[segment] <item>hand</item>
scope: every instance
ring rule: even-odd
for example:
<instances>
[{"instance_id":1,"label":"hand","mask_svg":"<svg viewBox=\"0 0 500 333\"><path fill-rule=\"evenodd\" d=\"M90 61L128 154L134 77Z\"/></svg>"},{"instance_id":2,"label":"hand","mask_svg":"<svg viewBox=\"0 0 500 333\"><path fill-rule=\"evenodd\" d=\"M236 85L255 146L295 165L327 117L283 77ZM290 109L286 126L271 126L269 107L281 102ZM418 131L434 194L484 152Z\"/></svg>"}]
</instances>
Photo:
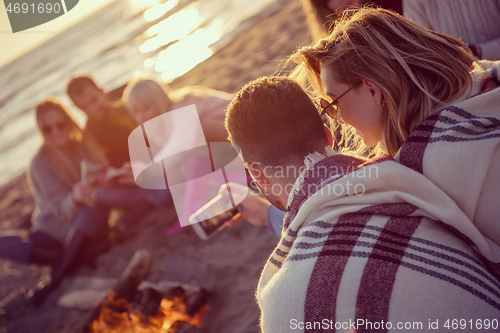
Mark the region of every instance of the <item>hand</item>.
<instances>
[{"instance_id":1,"label":"hand","mask_svg":"<svg viewBox=\"0 0 500 333\"><path fill-rule=\"evenodd\" d=\"M243 201L238 205L241 214L237 214L228 224L229 227L234 226L242 220L245 220L251 224L257 226L268 226L267 215L267 210L270 204L266 199L252 191L249 187L235 183L228 183L233 197L244 195L247 190L248 193ZM219 190L219 194L228 199L230 198L227 190L227 184L223 184Z\"/></svg>"},{"instance_id":2,"label":"hand","mask_svg":"<svg viewBox=\"0 0 500 333\"><path fill-rule=\"evenodd\" d=\"M79 182L75 184L74 184L72 188L72 197L74 202L77 203L84 203L90 206L94 205L96 201L96 194L95 190L93 186L86 182Z\"/></svg>"},{"instance_id":3,"label":"hand","mask_svg":"<svg viewBox=\"0 0 500 333\"><path fill-rule=\"evenodd\" d=\"M136 185L135 179L133 173L131 165L129 162L125 162L122 167L117 170L116 171L115 178L116 178L119 185L127 186L131 186Z\"/></svg>"}]
</instances>

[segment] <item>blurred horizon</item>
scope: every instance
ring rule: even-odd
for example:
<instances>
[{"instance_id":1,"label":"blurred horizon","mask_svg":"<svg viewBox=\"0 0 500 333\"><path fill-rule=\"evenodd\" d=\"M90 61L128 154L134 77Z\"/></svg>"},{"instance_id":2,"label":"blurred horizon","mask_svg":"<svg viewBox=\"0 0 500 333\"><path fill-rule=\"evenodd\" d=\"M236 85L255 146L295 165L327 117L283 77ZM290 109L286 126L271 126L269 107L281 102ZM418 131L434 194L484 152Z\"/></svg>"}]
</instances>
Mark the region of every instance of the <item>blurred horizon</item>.
<instances>
[{"instance_id":1,"label":"blurred horizon","mask_svg":"<svg viewBox=\"0 0 500 333\"><path fill-rule=\"evenodd\" d=\"M101 0L98 2L91 0L80 0L74 9L69 11L65 14L51 21L24 31L13 33L8 18L4 2L2 1L0 5L0 41L0 45L7 45L0 54L0 68L4 67L39 46L46 42L87 17L93 14L115 0Z\"/></svg>"}]
</instances>

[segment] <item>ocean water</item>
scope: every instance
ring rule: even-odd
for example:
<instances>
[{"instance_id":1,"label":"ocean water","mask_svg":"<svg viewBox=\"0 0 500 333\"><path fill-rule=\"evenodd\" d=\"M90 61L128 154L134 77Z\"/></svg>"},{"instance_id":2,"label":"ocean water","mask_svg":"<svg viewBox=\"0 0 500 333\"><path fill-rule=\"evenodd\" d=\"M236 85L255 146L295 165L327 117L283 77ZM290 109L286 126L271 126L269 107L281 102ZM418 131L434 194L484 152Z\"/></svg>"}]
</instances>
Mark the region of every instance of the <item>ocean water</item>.
<instances>
[{"instance_id":1,"label":"ocean water","mask_svg":"<svg viewBox=\"0 0 500 333\"><path fill-rule=\"evenodd\" d=\"M283 1L263 0L116 0L101 10L79 22L53 38L0 69L0 186L16 175L24 171L40 143L39 135L35 126L34 107L39 100L47 96L58 96L70 109L81 126L85 123L85 115L73 106L64 92L66 82L73 74L90 73L106 91L122 86L135 75L144 73L155 76L167 83L184 74L228 43L239 33L251 27L253 20L260 15L276 10Z\"/></svg>"}]
</instances>

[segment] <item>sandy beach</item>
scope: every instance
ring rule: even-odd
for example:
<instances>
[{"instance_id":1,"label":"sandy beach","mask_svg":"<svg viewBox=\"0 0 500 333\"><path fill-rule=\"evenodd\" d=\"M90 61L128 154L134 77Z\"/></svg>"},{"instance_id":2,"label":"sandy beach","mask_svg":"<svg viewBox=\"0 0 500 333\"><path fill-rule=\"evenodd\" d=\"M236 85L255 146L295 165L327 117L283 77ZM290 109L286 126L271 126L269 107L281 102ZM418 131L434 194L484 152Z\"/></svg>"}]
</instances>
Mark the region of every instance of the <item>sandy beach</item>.
<instances>
[{"instance_id":1,"label":"sandy beach","mask_svg":"<svg viewBox=\"0 0 500 333\"><path fill-rule=\"evenodd\" d=\"M83 266L65 279L60 287L38 308L28 307L24 301L23 294L38 281L40 277L49 272L48 268L0 260L0 333L45 332L81 332L89 313L57 306L58 299L69 292L88 288L87 278L117 279L137 249L144 248L150 250L156 259L147 280L153 282L168 280L193 284L207 289L210 293L208 302L210 307L201 332L228 333L248 333L259 332L259 312L254 295L259 276L265 262L278 240L265 228L254 227L245 222L224 231L207 241L201 241L188 226L179 233L166 239L163 231L177 219L172 208L154 210L138 223L141 227L138 233L116 244L108 251L96 258L94 266ZM174 89L190 85L200 85L232 93L237 91L247 82L258 77L274 73L284 59L298 47L307 44L310 38L299 0L286 1L279 10L255 23L253 27L240 35L231 43L188 73L171 84ZM0 189L0 231L4 234L12 232L27 232L30 226L30 218L34 205L25 174Z\"/></svg>"}]
</instances>

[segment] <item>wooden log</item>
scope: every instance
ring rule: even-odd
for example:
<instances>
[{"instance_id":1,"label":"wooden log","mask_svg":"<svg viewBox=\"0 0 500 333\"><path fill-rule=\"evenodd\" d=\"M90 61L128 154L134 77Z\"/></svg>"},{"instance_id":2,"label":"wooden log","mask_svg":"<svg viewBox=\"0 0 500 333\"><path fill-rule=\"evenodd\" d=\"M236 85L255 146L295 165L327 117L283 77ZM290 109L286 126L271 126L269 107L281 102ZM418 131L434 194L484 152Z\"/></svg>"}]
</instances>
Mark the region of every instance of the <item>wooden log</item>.
<instances>
[{"instance_id":1,"label":"wooden log","mask_svg":"<svg viewBox=\"0 0 500 333\"><path fill-rule=\"evenodd\" d=\"M153 255L147 250L143 249L138 249L135 253L131 260L112 288L117 297L121 297L127 299L128 301L132 301L137 291L139 285L148 275L154 261Z\"/></svg>"},{"instance_id":2,"label":"wooden log","mask_svg":"<svg viewBox=\"0 0 500 333\"><path fill-rule=\"evenodd\" d=\"M134 298L135 294L140 283L146 278L149 273L154 260L153 255L148 250L140 249L134 253L134 255L125 269L118 279L105 299L111 295L116 298L124 298L130 301ZM95 320L99 318L103 304L102 300L90 313L85 326L83 332L92 332L91 325Z\"/></svg>"}]
</instances>

